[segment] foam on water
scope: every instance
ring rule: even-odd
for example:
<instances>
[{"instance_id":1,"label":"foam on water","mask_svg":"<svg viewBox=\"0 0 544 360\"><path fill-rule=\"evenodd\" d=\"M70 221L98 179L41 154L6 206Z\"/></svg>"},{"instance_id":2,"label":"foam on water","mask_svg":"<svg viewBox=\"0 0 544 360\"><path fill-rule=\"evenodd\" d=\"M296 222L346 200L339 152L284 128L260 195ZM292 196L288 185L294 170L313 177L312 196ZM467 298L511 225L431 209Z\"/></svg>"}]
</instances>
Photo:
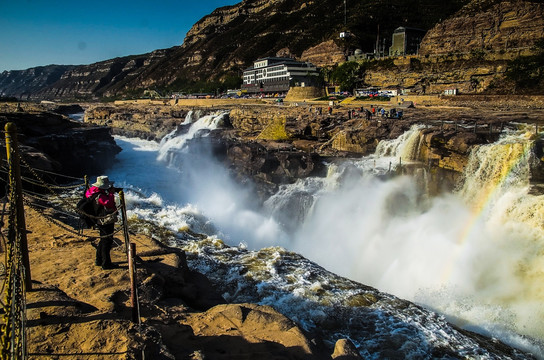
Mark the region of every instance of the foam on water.
<instances>
[{"instance_id":1,"label":"foam on water","mask_svg":"<svg viewBox=\"0 0 544 360\"><path fill-rule=\"evenodd\" d=\"M284 186L259 209L252 200L251 193L231 180L226 170L203 151L180 168L177 160L169 166L167 162L184 153L187 140L206 135L218 122L216 115L183 123L197 125L198 129L189 133L172 133L160 144L133 139L115 138L124 151L119 156L119 164L108 173L118 186L135 187L138 191L127 195L129 215L153 221L173 231L190 228L194 232L208 235L205 239L177 243L188 251L190 264L220 283L226 300L258 302L273 305L308 329L330 326L334 316L347 324L330 341L341 336L351 338L363 348L380 347L370 339L357 339L357 326L352 323L362 315L348 305L365 299L368 294L364 286L333 274L319 267L316 263L337 274L417 302L444 314L458 325L496 337L542 357L544 336L539 320L544 316L542 281L544 265L543 259L542 199L528 195L524 169L531 156L522 156L530 141L521 133L511 134L507 140L479 148L472 153L470 173L459 192L431 199L424 198L415 180L406 176L383 179L391 163L415 159L420 141L418 128L413 128L400 139L380 144L376 155L357 160L330 164L327 177L303 179L294 184ZM494 154L503 159L508 152L513 162L523 159L508 172L512 178L505 180L485 206L475 204L474 190L491 181L485 166L493 167L493 161L485 162ZM435 344L446 340L471 348L449 328L433 329L420 324L414 326ZM428 314L413 312L406 315L406 323L415 323L409 317L424 319ZM427 350L414 347L414 356ZM478 178L481 184L468 184ZM522 142L522 146L506 144Z\"/></svg>"}]
</instances>

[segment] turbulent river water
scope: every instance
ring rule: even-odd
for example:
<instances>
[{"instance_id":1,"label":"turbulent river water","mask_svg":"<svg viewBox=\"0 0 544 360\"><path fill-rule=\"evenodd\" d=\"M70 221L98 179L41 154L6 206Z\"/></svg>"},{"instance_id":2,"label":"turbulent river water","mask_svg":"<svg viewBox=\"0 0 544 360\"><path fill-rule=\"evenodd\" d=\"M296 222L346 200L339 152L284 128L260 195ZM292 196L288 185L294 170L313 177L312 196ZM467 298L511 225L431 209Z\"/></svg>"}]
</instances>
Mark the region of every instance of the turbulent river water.
<instances>
[{"instance_id":1,"label":"turbulent river water","mask_svg":"<svg viewBox=\"0 0 544 360\"><path fill-rule=\"evenodd\" d=\"M192 123L190 131L183 134L171 133L160 143L116 137L123 150L117 157L118 163L107 172L116 185L139 190L127 193L129 216L150 220L178 234L173 241L187 251L191 266L203 272L219 285L226 301L247 301L272 305L307 329L333 328L332 321L347 325L329 333L329 341L344 337L352 339L366 358L373 358L371 339L358 337L359 328L353 325L359 315L338 306L354 301L363 284L414 302L441 315L458 326L498 339L544 359L544 240L543 197L529 195L529 166L533 159L530 136L521 128L504 134L498 142L478 147L472 152L463 181L455 192L431 198L425 192L425 169L417 176L384 177L392 163L410 161L419 146L419 130L416 126L396 140L380 143L375 154L364 158L328 164L328 175L321 178L308 178L283 187L262 206L256 202L250 184L241 185L231 180L228 171L204 150L188 151L188 141L221 125L225 114L200 117L190 113L184 123ZM437 331L421 325L420 331L428 337L437 338ZM410 352L415 357L426 349L416 348ZM446 331L441 336L455 338ZM384 327L381 331L399 330Z\"/></svg>"}]
</instances>

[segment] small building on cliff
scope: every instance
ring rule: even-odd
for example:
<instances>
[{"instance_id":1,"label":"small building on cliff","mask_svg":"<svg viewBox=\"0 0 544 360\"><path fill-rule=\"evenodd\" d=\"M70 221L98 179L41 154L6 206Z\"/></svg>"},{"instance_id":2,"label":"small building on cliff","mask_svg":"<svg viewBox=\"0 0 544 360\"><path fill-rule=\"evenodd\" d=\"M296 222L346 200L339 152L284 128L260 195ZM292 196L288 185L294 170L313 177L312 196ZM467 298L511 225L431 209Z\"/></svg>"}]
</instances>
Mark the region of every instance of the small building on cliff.
<instances>
[{"instance_id":1,"label":"small building on cliff","mask_svg":"<svg viewBox=\"0 0 544 360\"><path fill-rule=\"evenodd\" d=\"M408 27L398 27L394 32L392 36L392 44L389 50L389 56L401 56L406 55L417 54L422 40L427 31L420 29Z\"/></svg>"},{"instance_id":2,"label":"small building on cliff","mask_svg":"<svg viewBox=\"0 0 544 360\"><path fill-rule=\"evenodd\" d=\"M244 71L243 76L242 91L251 94L259 94L268 95L277 94L284 95L288 92L290 87L301 86L314 86L319 85L319 73L315 65L311 63L297 61L291 58L269 57L256 60L252 66Z\"/></svg>"}]
</instances>

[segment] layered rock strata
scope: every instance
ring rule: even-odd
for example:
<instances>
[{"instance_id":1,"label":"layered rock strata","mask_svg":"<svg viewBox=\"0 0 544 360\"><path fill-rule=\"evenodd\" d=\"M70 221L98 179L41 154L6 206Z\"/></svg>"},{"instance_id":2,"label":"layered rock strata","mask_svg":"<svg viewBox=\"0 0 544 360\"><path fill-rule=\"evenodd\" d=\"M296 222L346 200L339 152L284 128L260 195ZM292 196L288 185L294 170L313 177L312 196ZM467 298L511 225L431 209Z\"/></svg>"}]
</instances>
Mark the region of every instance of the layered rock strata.
<instances>
[{"instance_id":1,"label":"layered rock strata","mask_svg":"<svg viewBox=\"0 0 544 360\"><path fill-rule=\"evenodd\" d=\"M427 33L422 42L419 50L421 56L432 55L444 55L449 53L492 52L508 52L532 48L536 41L544 38L544 6L541 2L531 1L513 0L509 1L473 1L462 9L455 15L438 24Z\"/></svg>"},{"instance_id":2,"label":"layered rock strata","mask_svg":"<svg viewBox=\"0 0 544 360\"><path fill-rule=\"evenodd\" d=\"M0 124L4 127L6 123L11 122L16 125L22 158L30 167L76 177L83 177L83 175L99 173L113 165L116 155L120 150L112 137L110 128L93 126L70 120L68 117L31 105L25 104L18 108L13 104L4 104L0 109ZM5 152L5 142L3 138L1 142ZM23 173L30 171L23 166Z\"/></svg>"}]
</instances>

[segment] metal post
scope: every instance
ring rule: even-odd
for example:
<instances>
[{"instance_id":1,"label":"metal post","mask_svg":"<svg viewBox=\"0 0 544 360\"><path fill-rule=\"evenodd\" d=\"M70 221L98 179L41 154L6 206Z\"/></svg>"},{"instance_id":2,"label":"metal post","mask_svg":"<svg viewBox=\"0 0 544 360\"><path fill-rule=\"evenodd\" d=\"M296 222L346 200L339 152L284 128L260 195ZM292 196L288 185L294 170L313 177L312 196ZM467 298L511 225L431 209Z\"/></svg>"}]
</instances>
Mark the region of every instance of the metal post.
<instances>
[{"instance_id":1,"label":"metal post","mask_svg":"<svg viewBox=\"0 0 544 360\"><path fill-rule=\"evenodd\" d=\"M124 193L121 189L121 191L119 191L120 203L121 210L123 223L122 225L124 234L125 246L127 252L127 256L128 258L129 250L129 242L128 225L128 221L126 211L126 205L125 200Z\"/></svg>"},{"instance_id":2,"label":"metal post","mask_svg":"<svg viewBox=\"0 0 544 360\"><path fill-rule=\"evenodd\" d=\"M126 210L126 205L125 198L123 190L119 191L120 203L121 210L123 223L123 228L125 243L127 254L127 260L130 279L131 289L131 296L132 318L133 322L140 324L139 309L138 302L136 273L134 264L134 260L136 251L136 245L129 242L128 224L128 220Z\"/></svg>"},{"instance_id":3,"label":"metal post","mask_svg":"<svg viewBox=\"0 0 544 360\"><path fill-rule=\"evenodd\" d=\"M136 255L136 243L130 243L129 252L129 266L131 286L131 295L132 317L132 322L140 324L139 307L137 287L137 276L134 264L134 260Z\"/></svg>"},{"instance_id":4,"label":"metal post","mask_svg":"<svg viewBox=\"0 0 544 360\"><path fill-rule=\"evenodd\" d=\"M23 265L25 269L25 286L28 291L32 289L30 265L29 259L26 226L22 193L22 188L19 163L17 136L17 128L15 124L10 122L5 125L5 136L7 159L8 164L10 167L10 187L15 187L15 199L10 199L10 203L16 203L16 217L17 225L16 230L20 236L16 237L20 240L20 246Z\"/></svg>"}]
</instances>

